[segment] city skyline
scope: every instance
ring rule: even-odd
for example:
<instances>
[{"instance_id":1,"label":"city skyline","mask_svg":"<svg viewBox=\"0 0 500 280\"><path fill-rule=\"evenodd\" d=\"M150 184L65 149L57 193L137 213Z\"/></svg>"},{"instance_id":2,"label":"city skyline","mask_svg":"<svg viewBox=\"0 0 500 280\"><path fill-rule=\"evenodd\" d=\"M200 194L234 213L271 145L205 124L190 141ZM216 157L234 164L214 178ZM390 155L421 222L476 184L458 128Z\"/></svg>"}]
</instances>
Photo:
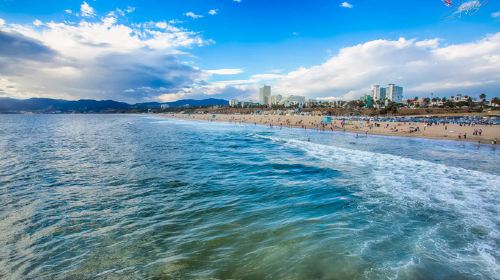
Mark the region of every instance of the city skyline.
<instances>
[{"instance_id":1,"label":"city skyline","mask_svg":"<svg viewBox=\"0 0 500 280\"><path fill-rule=\"evenodd\" d=\"M447 7L439 0L417 5L406 1L387 1L381 4L374 1L313 1L306 3L292 1L286 7L275 1L191 1L160 3L129 1L56 1L49 3L30 3L22 1L0 1L0 92L0 96L18 98L43 97L71 99L110 99L127 102L168 101L191 98L197 99L212 98L258 100L260 86L270 84L276 92L304 96L308 99L335 100L350 100L359 98L367 93L367 89L381 80L404 85L406 96L450 96L459 93L476 97L482 92L490 96L498 96L500 60L500 33L498 29L500 5L491 1L472 15L453 15L458 7ZM380 15L377 20L371 19L370 14Z\"/></svg>"}]
</instances>

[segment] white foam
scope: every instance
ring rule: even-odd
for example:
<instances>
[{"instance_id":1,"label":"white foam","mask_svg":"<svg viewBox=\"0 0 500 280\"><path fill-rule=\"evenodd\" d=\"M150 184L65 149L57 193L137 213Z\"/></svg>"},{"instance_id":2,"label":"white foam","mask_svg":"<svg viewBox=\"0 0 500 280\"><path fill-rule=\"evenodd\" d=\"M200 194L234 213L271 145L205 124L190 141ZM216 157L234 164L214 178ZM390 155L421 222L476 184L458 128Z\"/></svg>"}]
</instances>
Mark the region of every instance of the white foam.
<instances>
[{"instance_id":1,"label":"white foam","mask_svg":"<svg viewBox=\"0 0 500 280\"><path fill-rule=\"evenodd\" d=\"M484 229L485 237L477 240L472 244L469 252L478 253L477 261L493 275L500 275L500 265L494 261L499 254L495 252L496 242L500 237L500 233L498 228L500 208L500 176L423 160L417 160L400 156L344 148L291 139L255 135L258 137L282 143L286 146L304 151L307 155L329 164L331 168L347 173L352 173L362 198L370 203L379 203L398 204L403 208L411 208L411 205L420 205L434 209L442 209L457 213L459 217L467 227Z\"/></svg>"}]
</instances>

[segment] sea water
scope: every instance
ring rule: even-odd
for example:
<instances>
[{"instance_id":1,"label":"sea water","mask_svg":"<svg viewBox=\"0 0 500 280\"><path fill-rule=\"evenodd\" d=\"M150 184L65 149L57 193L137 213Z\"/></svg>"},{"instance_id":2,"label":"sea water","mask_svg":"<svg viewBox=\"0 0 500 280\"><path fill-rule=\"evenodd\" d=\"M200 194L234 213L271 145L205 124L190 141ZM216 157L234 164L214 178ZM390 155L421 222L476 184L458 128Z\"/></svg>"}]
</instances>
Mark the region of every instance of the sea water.
<instances>
[{"instance_id":1,"label":"sea water","mask_svg":"<svg viewBox=\"0 0 500 280\"><path fill-rule=\"evenodd\" d=\"M410 279L500 279L500 151L495 146L461 142L291 129L245 124L178 120L148 115L0 115L0 279Z\"/></svg>"}]
</instances>

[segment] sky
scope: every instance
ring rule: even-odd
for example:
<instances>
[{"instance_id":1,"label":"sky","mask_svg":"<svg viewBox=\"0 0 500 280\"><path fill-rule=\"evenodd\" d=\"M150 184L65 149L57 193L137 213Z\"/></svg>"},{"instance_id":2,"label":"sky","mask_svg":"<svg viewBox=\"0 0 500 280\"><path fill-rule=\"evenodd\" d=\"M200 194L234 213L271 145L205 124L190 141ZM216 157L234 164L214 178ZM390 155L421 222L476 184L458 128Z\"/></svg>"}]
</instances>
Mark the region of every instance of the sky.
<instances>
[{"instance_id":1,"label":"sky","mask_svg":"<svg viewBox=\"0 0 500 280\"><path fill-rule=\"evenodd\" d=\"M453 0L450 7L440 0L359 0L339 1L329 0L289 1L267 0L168 0L164 1L142 0L53 0L49 1L21 0L0 0L0 97L26 98L39 97L70 99L110 99L132 103L154 101L165 102L191 98L195 99L214 98L253 100L258 99L258 87L271 84L273 94L305 96L312 99L335 100L352 100L368 93L372 85L394 83L403 86L405 99L420 96L448 96L458 94L477 96L484 92L488 97L500 96L500 0Z\"/></svg>"}]
</instances>

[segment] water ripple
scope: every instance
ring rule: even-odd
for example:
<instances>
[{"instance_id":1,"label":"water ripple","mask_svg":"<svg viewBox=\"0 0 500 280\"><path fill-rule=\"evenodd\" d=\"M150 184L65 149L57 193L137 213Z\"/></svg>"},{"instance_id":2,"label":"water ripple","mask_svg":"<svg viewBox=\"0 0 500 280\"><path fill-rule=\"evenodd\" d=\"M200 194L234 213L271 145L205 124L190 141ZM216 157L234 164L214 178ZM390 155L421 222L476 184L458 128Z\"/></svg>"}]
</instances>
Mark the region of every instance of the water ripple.
<instances>
[{"instance_id":1,"label":"water ripple","mask_svg":"<svg viewBox=\"0 0 500 280\"><path fill-rule=\"evenodd\" d=\"M488 146L477 148L452 142L378 137L358 139L354 134L307 132L307 138L302 130L272 129L258 126L180 121L139 116L77 115L0 116L0 278L5 279L390 279L498 279L499 267L500 215L499 152Z\"/></svg>"}]
</instances>

